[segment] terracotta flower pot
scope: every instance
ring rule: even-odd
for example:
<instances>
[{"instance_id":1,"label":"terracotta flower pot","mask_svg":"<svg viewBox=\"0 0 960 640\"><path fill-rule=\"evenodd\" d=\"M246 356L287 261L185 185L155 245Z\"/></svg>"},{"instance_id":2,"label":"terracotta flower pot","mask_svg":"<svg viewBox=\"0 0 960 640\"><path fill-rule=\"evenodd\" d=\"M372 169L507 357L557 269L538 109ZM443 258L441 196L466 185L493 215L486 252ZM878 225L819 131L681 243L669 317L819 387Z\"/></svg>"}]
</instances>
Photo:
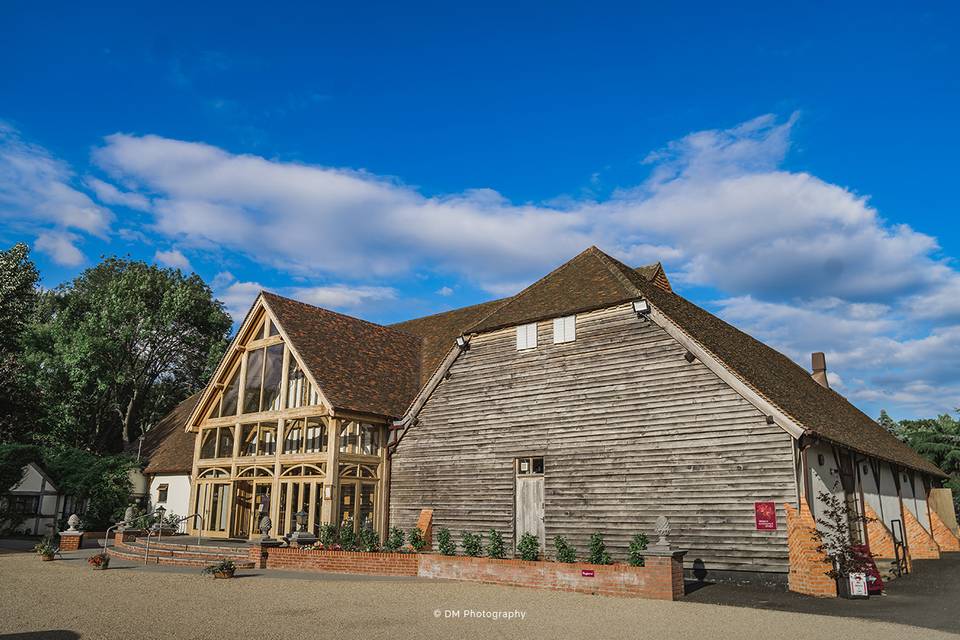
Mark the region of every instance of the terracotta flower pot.
<instances>
[{"instance_id":1,"label":"terracotta flower pot","mask_svg":"<svg viewBox=\"0 0 960 640\"><path fill-rule=\"evenodd\" d=\"M53 553L49 553L51 554L42 554L41 556L41 560L44 561L52 561L56 558L55 557Z\"/></svg>"},{"instance_id":2,"label":"terracotta flower pot","mask_svg":"<svg viewBox=\"0 0 960 640\"><path fill-rule=\"evenodd\" d=\"M234 577L235 570L224 570L218 571L213 572L214 578L217 579L229 579Z\"/></svg>"}]
</instances>

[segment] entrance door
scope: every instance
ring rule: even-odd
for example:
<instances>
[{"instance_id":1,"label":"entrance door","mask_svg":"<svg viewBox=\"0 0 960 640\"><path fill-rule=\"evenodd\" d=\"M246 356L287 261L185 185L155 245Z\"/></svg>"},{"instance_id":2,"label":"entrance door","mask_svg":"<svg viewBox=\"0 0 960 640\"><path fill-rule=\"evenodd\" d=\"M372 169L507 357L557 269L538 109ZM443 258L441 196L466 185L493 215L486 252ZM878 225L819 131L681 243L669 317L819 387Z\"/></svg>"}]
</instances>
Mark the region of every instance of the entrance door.
<instances>
[{"instance_id":1,"label":"entrance door","mask_svg":"<svg viewBox=\"0 0 960 640\"><path fill-rule=\"evenodd\" d=\"M530 458L519 458L516 462L515 546L519 543L521 536L527 532L538 537L541 549L545 549L544 502L544 464L542 456Z\"/></svg>"},{"instance_id":2,"label":"entrance door","mask_svg":"<svg viewBox=\"0 0 960 640\"><path fill-rule=\"evenodd\" d=\"M230 500L229 500L231 484L227 482L204 482L198 484L197 491L196 513L201 514L203 519L202 530L202 535L213 537L227 537L230 512Z\"/></svg>"},{"instance_id":3,"label":"entrance door","mask_svg":"<svg viewBox=\"0 0 960 640\"><path fill-rule=\"evenodd\" d=\"M251 521L253 513L253 484L249 481L238 481L235 483L234 498L234 516L233 537L245 539L249 538L251 530Z\"/></svg>"}]
</instances>

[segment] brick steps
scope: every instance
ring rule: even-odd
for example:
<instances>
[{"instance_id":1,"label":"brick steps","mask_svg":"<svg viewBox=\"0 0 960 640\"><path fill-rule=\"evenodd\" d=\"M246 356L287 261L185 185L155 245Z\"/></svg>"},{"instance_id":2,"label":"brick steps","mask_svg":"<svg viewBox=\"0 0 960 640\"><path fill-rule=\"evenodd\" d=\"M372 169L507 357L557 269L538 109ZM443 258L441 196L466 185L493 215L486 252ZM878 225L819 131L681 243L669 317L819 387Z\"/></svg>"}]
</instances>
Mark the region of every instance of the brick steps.
<instances>
[{"instance_id":1,"label":"brick steps","mask_svg":"<svg viewBox=\"0 0 960 640\"><path fill-rule=\"evenodd\" d=\"M200 554L195 552L179 555L173 550L160 550L159 554L155 553L152 545L146 560L146 564L203 568L221 559L233 560L238 568L255 568L255 564L244 554L239 554L235 551L230 557L221 553ZM145 546L141 547L133 543L121 543L107 549L110 556L133 562L144 563Z\"/></svg>"}]
</instances>

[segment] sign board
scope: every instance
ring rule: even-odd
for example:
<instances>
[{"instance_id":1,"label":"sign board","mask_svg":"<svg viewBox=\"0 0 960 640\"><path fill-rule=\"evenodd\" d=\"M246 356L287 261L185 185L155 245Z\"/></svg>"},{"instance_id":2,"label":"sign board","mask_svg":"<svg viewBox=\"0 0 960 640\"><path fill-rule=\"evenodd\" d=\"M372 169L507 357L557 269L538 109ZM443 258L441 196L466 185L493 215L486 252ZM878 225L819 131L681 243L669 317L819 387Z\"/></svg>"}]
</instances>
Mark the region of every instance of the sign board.
<instances>
[{"instance_id":1,"label":"sign board","mask_svg":"<svg viewBox=\"0 0 960 640\"><path fill-rule=\"evenodd\" d=\"M868 597L868 590L867 577L865 573L851 573L849 576L850 593L851 597Z\"/></svg>"},{"instance_id":2,"label":"sign board","mask_svg":"<svg viewBox=\"0 0 960 640\"><path fill-rule=\"evenodd\" d=\"M582 571L581 569L581 576L584 577L594 577L595 573L594 570L583 569Z\"/></svg>"},{"instance_id":3,"label":"sign board","mask_svg":"<svg viewBox=\"0 0 960 640\"><path fill-rule=\"evenodd\" d=\"M755 528L758 530L777 530L777 525L776 506L774 502L755 502Z\"/></svg>"}]
</instances>

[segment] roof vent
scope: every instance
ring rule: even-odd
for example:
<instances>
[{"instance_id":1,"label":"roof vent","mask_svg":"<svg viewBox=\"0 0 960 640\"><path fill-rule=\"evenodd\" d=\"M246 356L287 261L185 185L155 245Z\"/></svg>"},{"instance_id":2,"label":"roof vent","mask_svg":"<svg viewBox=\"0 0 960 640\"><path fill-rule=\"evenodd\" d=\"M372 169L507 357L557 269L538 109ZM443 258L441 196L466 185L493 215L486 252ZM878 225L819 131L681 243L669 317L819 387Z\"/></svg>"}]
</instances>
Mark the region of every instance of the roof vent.
<instances>
[{"instance_id":1,"label":"roof vent","mask_svg":"<svg viewBox=\"0 0 960 640\"><path fill-rule=\"evenodd\" d=\"M824 352L814 352L812 355L812 376L815 381L822 386L829 389L830 387L827 376L825 357Z\"/></svg>"}]
</instances>

